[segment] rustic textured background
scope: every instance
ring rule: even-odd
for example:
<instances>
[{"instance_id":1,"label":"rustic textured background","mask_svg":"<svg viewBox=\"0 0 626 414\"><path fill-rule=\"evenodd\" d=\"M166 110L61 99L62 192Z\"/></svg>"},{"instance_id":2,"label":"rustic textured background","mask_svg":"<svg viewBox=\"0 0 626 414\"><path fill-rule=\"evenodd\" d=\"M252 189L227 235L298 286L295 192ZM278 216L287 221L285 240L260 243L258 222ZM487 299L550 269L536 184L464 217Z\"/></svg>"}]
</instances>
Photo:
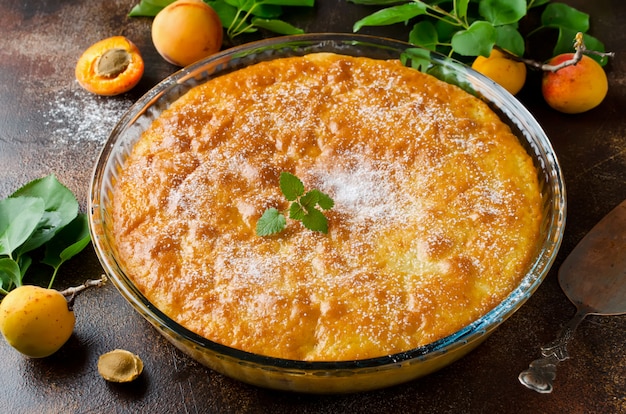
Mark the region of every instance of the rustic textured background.
<instances>
[{"instance_id":1,"label":"rustic textured background","mask_svg":"<svg viewBox=\"0 0 626 414\"><path fill-rule=\"evenodd\" d=\"M608 97L598 109L571 117L549 110L539 95L536 75L519 97L540 121L554 145L564 171L569 203L567 230L556 265L536 294L480 347L465 358L428 377L388 389L354 395L317 396L271 391L242 384L206 369L171 346L125 302L112 285L80 295L76 306L77 324L73 337L55 356L39 360L25 359L0 340L0 412L23 413L79 413L146 412L161 413L245 412L306 413L320 412L527 413L626 413L626 316L602 317L592 316L583 322L569 348L572 359L560 365L553 394L539 395L519 385L516 375L538 356L538 347L550 341L575 311L559 288L555 269L594 223L626 197L626 125L624 121L626 94L626 8L622 0L567 1L591 15L592 33L618 54L607 68L610 85ZM54 172L78 197L84 209L93 167L102 145L118 118L135 100L175 69L156 54L150 40L150 19L126 17L135 0L92 1L86 0L0 0L0 197L4 197L29 180ZM137 43L146 61L146 72L139 86L129 94L113 98L95 97L82 90L74 79L74 63L85 48L96 41L120 33ZM352 23L373 10L339 0L318 0L314 10L297 10L286 16L309 32L350 32ZM118 346L137 352L145 361L145 372L138 381L128 385L108 385L98 375L95 364L99 355ZM100 275L102 270L91 247L63 267L57 287L70 286ZM410 28L400 25L363 32L407 40Z\"/></svg>"}]
</instances>

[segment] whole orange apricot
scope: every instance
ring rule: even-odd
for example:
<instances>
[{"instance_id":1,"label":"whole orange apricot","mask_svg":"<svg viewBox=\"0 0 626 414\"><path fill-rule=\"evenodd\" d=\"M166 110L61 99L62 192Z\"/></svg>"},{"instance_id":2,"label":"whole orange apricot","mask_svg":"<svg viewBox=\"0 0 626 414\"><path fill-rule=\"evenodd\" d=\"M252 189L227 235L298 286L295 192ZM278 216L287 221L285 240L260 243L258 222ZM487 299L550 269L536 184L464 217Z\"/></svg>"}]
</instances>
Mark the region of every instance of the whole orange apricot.
<instances>
[{"instance_id":1,"label":"whole orange apricot","mask_svg":"<svg viewBox=\"0 0 626 414\"><path fill-rule=\"evenodd\" d=\"M75 68L75 76L79 84L88 91L95 94L108 96L117 95L129 91L139 82L144 72L144 62L139 50L130 40L123 36L113 36L99 41L87 48L79 58Z\"/></svg>"},{"instance_id":2,"label":"whole orange apricot","mask_svg":"<svg viewBox=\"0 0 626 414\"><path fill-rule=\"evenodd\" d=\"M151 31L153 44L161 56L170 63L180 66L186 66L211 55L219 51L222 45L223 33L222 24L215 10L201 0L177 0L164 8L154 18Z\"/></svg>"},{"instance_id":3,"label":"whole orange apricot","mask_svg":"<svg viewBox=\"0 0 626 414\"><path fill-rule=\"evenodd\" d=\"M582 59L575 65L566 66L554 72L545 72L542 79L542 93L549 106L560 112L571 114L582 113L598 106L604 99L608 91L608 80L605 72L598 62L583 54ZM565 53L552 58L548 63L552 65L557 65L574 57L574 53Z\"/></svg>"},{"instance_id":4,"label":"whole orange apricot","mask_svg":"<svg viewBox=\"0 0 626 414\"><path fill-rule=\"evenodd\" d=\"M488 77L514 95L518 93L522 88L526 80L526 64L513 60L497 49L492 49L489 57L478 56L472 64L472 68L477 71Z\"/></svg>"},{"instance_id":5,"label":"whole orange apricot","mask_svg":"<svg viewBox=\"0 0 626 414\"><path fill-rule=\"evenodd\" d=\"M0 330L9 344L23 354L33 358L40 358L48 356L57 351L71 336L75 323L74 313L69 308L67 299L59 292L53 289L48 289L32 285L23 285L9 292L0 304Z\"/></svg>"}]
</instances>

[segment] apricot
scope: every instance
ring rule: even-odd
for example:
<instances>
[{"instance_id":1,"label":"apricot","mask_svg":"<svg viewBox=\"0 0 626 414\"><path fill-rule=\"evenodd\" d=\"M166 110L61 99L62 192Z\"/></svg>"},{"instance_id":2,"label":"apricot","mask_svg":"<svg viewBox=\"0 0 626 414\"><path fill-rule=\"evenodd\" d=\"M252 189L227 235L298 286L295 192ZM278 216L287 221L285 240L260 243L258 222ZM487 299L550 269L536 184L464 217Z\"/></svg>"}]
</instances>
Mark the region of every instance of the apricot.
<instances>
[{"instance_id":1,"label":"apricot","mask_svg":"<svg viewBox=\"0 0 626 414\"><path fill-rule=\"evenodd\" d=\"M594 108L600 104L606 96L608 91L608 82L606 74L601 65L590 57L583 55L581 60L574 65L566 66L554 72L545 72L542 79L542 94L549 106L556 110L564 113L573 114L581 113ZM548 63L552 65L557 65L574 57L574 53L565 53L552 58Z\"/></svg>"},{"instance_id":2,"label":"apricot","mask_svg":"<svg viewBox=\"0 0 626 414\"><path fill-rule=\"evenodd\" d=\"M522 62L515 61L497 49L492 49L489 57L478 56L472 64L472 68L477 71L488 77L514 95L518 93L522 88L526 80L526 65Z\"/></svg>"},{"instance_id":3,"label":"apricot","mask_svg":"<svg viewBox=\"0 0 626 414\"><path fill-rule=\"evenodd\" d=\"M164 8L154 18L151 29L152 41L157 51L166 61L179 66L186 66L211 55L219 51L221 47L223 38L223 29L220 19L215 10L201 0L177 0Z\"/></svg>"},{"instance_id":4,"label":"apricot","mask_svg":"<svg viewBox=\"0 0 626 414\"><path fill-rule=\"evenodd\" d=\"M38 286L24 285L14 289L6 295L0 304L0 330L9 344L24 355L34 358L41 358L51 355L63 346L70 337L73 331L75 323L74 313L70 310L66 298L59 292L53 289L46 289Z\"/></svg>"},{"instance_id":5,"label":"apricot","mask_svg":"<svg viewBox=\"0 0 626 414\"><path fill-rule=\"evenodd\" d=\"M88 91L95 94L107 96L117 95L131 90L140 80L144 72L144 61L137 47L130 40L123 36L114 36L95 43L85 50L78 60L75 70L75 76L79 84Z\"/></svg>"}]
</instances>

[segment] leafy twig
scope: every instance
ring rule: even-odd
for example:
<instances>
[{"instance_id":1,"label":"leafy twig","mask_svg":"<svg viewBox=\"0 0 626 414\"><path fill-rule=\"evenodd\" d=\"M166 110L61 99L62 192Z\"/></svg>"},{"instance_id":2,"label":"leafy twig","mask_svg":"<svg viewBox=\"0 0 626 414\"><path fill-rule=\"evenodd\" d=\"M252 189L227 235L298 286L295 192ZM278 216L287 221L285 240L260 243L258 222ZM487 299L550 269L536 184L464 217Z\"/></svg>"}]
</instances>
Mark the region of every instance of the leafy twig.
<instances>
[{"instance_id":1,"label":"leafy twig","mask_svg":"<svg viewBox=\"0 0 626 414\"><path fill-rule=\"evenodd\" d=\"M469 0L456 0L444 2L430 2L419 0L403 1L399 3L386 0L348 0L356 4L379 5L383 8L355 22L353 28L355 32L366 26L382 26L415 21L408 40L412 44L466 61L477 56L489 56L493 48L508 51L509 55L519 56L518 60L522 61L525 54L526 40L535 33L546 29L558 31L558 38L553 50L553 56L573 51L571 40L579 33L583 33L586 46L584 53L596 56L600 64L606 64L606 57L612 54L604 54L604 45L597 39L586 33L589 29L589 16L565 4L548 0L499 0L479 1L477 7L470 7ZM543 7L540 24L524 36L519 30L521 20L527 16L531 8ZM532 67L536 64L529 62Z\"/></svg>"}]
</instances>

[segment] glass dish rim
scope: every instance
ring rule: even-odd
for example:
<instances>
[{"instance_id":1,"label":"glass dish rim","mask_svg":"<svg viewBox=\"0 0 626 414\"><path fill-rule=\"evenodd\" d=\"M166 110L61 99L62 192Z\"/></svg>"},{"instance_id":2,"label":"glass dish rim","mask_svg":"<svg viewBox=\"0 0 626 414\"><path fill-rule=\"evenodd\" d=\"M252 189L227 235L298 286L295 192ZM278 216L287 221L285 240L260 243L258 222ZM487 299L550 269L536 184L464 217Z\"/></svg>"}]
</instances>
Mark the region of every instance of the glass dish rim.
<instances>
[{"instance_id":1,"label":"glass dish rim","mask_svg":"<svg viewBox=\"0 0 626 414\"><path fill-rule=\"evenodd\" d=\"M542 147L547 154L556 185L551 207L557 212L551 217L545 242L520 284L501 302L479 319L452 334L426 345L399 353L366 359L338 361L305 361L279 358L256 354L223 345L205 338L180 325L168 317L143 296L122 270L113 256L109 257L111 247L100 235L102 228L101 193L103 189L103 173L122 131L144 113L146 108L174 87L194 78L208 66L213 65L214 72L220 72L220 65L225 64L242 54L247 56L257 51L281 47L330 42L342 43L349 47L363 45L385 48L396 51L420 48L405 42L387 38L360 34L328 33L318 34L314 33L270 38L233 47L182 69L165 78L137 100L119 120L104 145L94 168L89 193L89 225L96 253L104 269L124 298L147 319L169 333L198 347L223 356L262 366L303 371L356 370L367 368L380 368L390 365L397 365L407 361L430 359L478 339L495 328L516 311L534 293L548 273L556 257L563 237L566 205L564 184L560 167L548 138L536 120L521 103L494 82L461 63L442 55L428 51L432 57L442 59L436 63L444 65L457 65L456 70L461 68L481 87L495 90L498 96L515 111L515 116L530 124L534 132L539 134Z\"/></svg>"}]
</instances>

